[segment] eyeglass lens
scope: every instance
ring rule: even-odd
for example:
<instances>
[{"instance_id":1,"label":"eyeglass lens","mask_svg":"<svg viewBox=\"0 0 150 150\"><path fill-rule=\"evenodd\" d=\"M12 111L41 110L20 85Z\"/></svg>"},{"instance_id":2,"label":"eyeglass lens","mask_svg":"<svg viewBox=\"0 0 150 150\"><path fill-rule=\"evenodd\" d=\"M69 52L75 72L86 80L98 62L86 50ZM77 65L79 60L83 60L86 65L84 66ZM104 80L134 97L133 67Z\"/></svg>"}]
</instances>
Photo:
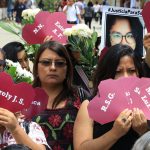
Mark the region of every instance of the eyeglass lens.
<instances>
[{"instance_id":1,"label":"eyeglass lens","mask_svg":"<svg viewBox=\"0 0 150 150\"><path fill-rule=\"evenodd\" d=\"M42 60L38 62L40 63L44 66L50 66L54 65L56 67L60 68L66 66L66 62L62 60L52 61L54 60Z\"/></svg>"},{"instance_id":2,"label":"eyeglass lens","mask_svg":"<svg viewBox=\"0 0 150 150\"><path fill-rule=\"evenodd\" d=\"M125 35L123 36L121 33L117 32L114 32L110 34L110 37L111 41L117 44L121 43L121 42L124 36L125 38L126 42L130 44L133 44L131 43L135 42L135 40L133 34L130 32L129 32Z\"/></svg>"}]
</instances>

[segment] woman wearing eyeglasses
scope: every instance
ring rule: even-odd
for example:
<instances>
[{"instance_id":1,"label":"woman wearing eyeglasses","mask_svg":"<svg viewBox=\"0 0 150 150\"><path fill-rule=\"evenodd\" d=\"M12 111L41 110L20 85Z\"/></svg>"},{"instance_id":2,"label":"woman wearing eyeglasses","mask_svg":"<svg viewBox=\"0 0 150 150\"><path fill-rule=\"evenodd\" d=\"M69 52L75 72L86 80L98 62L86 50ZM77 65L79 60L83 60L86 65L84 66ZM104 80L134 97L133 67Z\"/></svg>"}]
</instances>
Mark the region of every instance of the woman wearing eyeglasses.
<instances>
[{"instance_id":1,"label":"woman wearing eyeglasses","mask_svg":"<svg viewBox=\"0 0 150 150\"><path fill-rule=\"evenodd\" d=\"M114 15L107 15L106 26L106 46L108 47L112 46L116 44L120 44L129 45L135 52L138 56L142 58L143 56L143 27L140 21L139 22L139 18L135 17L122 16Z\"/></svg>"},{"instance_id":2,"label":"woman wearing eyeglasses","mask_svg":"<svg viewBox=\"0 0 150 150\"><path fill-rule=\"evenodd\" d=\"M134 50L135 54L141 58L141 61L143 65L144 75L146 77L150 77L150 45L150 35L148 34L145 35L143 40L143 27L139 19L140 18L134 17L123 16L111 15L107 15L106 34L106 47L108 47L112 46L116 44L121 44L128 45ZM143 49L143 45L144 45L146 51L146 55L144 60L143 58L144 54Z\"/></svg>"},{"instance_id":3,"label":"woman wearing eyeglasses","mask_svg":"<svg viewBox=\"0 0 150 150\"><path fill-rule=\"evenodd\" d=\"M65 47L61 44L57 42L53 41L48 41L43 44L39 49L36 56L34 65L33 70L34 80L33 87L41 87L45 90L49 97L47 104L47 109L34 118L33 120L39 123L42 127L47 139L48 144L50 145L52 149L62 149L66 150L69 149L73 149L73 127L77 112L82 100L81 99L81 95L84 100L84 93L78 92L77 88L72 86L72 79L73 77L71 60Z\"/></svg>"}]
</instances>

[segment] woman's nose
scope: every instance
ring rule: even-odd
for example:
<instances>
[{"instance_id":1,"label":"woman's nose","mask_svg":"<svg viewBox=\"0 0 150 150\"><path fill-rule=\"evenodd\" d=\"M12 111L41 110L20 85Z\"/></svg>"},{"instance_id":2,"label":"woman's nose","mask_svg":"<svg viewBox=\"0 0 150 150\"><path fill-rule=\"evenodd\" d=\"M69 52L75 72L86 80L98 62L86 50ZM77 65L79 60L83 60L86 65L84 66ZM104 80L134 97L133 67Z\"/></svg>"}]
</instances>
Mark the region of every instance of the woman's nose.
<instances>
[{"instance_id":1,"label":"woman's nose","mask_svg":"<svg viewBox=\"0 0 150 150\"><path fill-rule=\"evenodd\" d=\"M52 62L51 66L50 64L50 69L54 69L55 70L56 69L55 62Z\"/></svg>"},{"instance_id":2,"label":"woman's nose","mask_svg":"<svg viewBox=\"0 0 150 150\"><path fill-rule=\"evenodd\" d=\"M24 60L21 64L22 68L28 68L28 65Z\"/></svg>"},{"instance_id":3,"label":"woman's nose","mask_svg":"<svg viewBox=\"0 0 150 150\"><path fill-rule=\"evenodd\" d=\"M123 75L123 77L129 77L129 76L128 72L124 72Z\"/></svg>"},{"instance_id":4,"label":"woman's nose","mask_svg":"<svg viewBox=\"0 0 150 150\"><path fill-rule=\"evenodd\" d=\"M126 37L123 37L121 43L121 44L125 45L128 44L125 38Z\"/></svg>"}]
</instances>

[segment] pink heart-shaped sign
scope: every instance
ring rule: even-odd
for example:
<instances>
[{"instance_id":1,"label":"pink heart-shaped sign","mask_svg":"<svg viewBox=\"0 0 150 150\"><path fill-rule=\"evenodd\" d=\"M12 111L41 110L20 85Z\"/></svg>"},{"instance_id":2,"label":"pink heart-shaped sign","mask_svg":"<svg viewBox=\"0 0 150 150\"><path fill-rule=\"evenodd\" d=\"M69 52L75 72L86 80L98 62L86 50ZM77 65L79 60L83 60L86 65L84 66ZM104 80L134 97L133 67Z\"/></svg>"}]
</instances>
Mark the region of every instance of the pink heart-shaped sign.
<instances>
[{"instance_id":1,"label":"pink heart-shaped sign","mask_svg":"<svg viewBox=\"0 0 150 150\"><path fill-rule=\"evenodd\" d=\"M142 110L148 119L150 119L150 79L148 78L141 78L141 79L137 77L129 77L127 78L123 77L116 80L109 79L101 82L98 88L98 93L90 102L88 106L88 108L89 116L94 120L102 124L104 124L115 120L122 111L127 108L131 109L136 108L142 109Z\"/></svg>"},{"instance_id":2,"label":"pink heart-shaped sign","mask_svg":"<svg viewBox=\"0 0 150 150\"><path fill-rule=\"evenodd\" d=\"M22 112L22 114L24 114L26 118L30 120L31 118L47 108L48 98L48 96L42 88L37 87L37 88L34 89L35 93L35 97L30 106L28 109L24 109Z\"/></svg>"},{"instance_id":3,"label":"pink heart-shaped sign","mask_svg":"<svg viewBox=\"0 0 150 150\"><path fill-rule=\"evenodd\" d=\"M35 96L35 93L33 87L29 84L24 82L16 84L13 81L10 75L4 72L1 72L0 75L0 107L7 109L13 112L15 112L23 110L24 108L28 108L30 105Z\"/></svg>"},{"instance_id":4,"label":"pink heart-shaped sign","mask_svg":"<svg viewBox=\"0 0 150 150\"><path fill-rule=\"evenodd\" d=\"M149 18L150 10L150 2L147 2L144 7L142 11L143 20L144 20L146 27L148 32L150 32L150 16Z\"/></svg>"},{"instance_id":5,"label":"pink heart-shaped sign","mask_svg":"<svg viewBox=\"0 0 150 150\"><path fill-rule=\"evenodd\" d=\"M99 90L97 95L91 100L88 106L88 108L89 116L94 120L102 124L104 124L115 120L120 112L125 109L129 107L128 101L125 92L126 90L128 85L120 86L120 84L118 81L118 80L109 79L103 81L99 84L98 89Z\"/></svg>"},{"instance_id":6,"label":"pink heart-shaped sign","mask_svg":"<svg viewBox=\"0 0 150 150\"><path fill-rule=\"evenodd\" d=\"M63 33L65 28L69 28L73 25L67 24L66 15L62 12L58 12L50 13L47 11L40 11L35 17L34 24L28 24L24 26L22 32L22 36L27 43L32 44L42 44L44 41L45 37L49 35L49 36L53 36L53 40L57 41L64 44L67 42L67 38Z\"/></svg>"},{"instance_id":7,"label":"pink heart-shaped sign","mask_svg":"<svg viewBox=\"0 0 150 150\"><path fill-rule=\"evenodd\" d=\"M130 91L132 99L134 99L134 103L133 106L134 108L138 108L142 110L144 113L147 119L150 120L150 79L148 78L142 78L130 89L131 93Z\"/></svg>"}]
</instances>

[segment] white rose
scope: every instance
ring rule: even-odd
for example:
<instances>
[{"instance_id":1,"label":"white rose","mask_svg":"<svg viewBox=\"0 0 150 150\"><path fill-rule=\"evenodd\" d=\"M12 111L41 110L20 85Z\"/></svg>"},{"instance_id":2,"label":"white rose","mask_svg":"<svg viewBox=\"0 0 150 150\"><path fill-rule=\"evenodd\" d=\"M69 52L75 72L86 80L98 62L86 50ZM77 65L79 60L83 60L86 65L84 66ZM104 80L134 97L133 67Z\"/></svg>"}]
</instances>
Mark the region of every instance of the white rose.
<instances>
[{"instance_id":1,"label":"white rose","mask_svg":"<svg viewBox=\"0 0 150 150\"><path fill-rule=\"evenodd\" d=\"M38 8L36 9L32 9L33 11L33 15L35 18L36 14L38 14L41 10Z\"/></svg>"},{"instance_id":2,"label":"white rose","mask_svg":"<svg viewBox=\"0 0 150 150\"><path fill-rule=\"evenodd\" d=\"M7 59L6 58L6 62L7 66L12 66L13 64L13 62L11 60Z\"/></svg>"},{"instance_id":3,"label":"white rose","mask_svg":"<svg viewBox=\"0 0 150 150\"><path fill-rule=\"evenodd\" d=\"M89 36L87 32L81 31L80 30L79 35L81 38L82 36L88 38Z\"/></svg>"},{"instance_id":4,"label":"white rose","mask_svg":"<svg viewBox=\"0 0 150 150\"><path fill-rule=\"evenodd\" d=\"M27 14L27 9L26 9L22 11L22 17L27 16L28 12Z\"/></svg>"},{"instance_id":5,"label":"white rose","mask_svg":"<svg viewBox=\"0 0 150 150\"><path fill-rule=\"evenodd\" d=\"M16 72L18 76L22 76L23 74L22 69L20 65L18 65L16 69Z\"/></svg>"},{"instance_id":6,"label":"white rose","mask_svg":"<svg viewBox=\"0 0 150 150\"><path fill-rule=\"evenodd\" d=\"M72 33L72 28L66 28L63 33L65 36L70 36Z\"/></svg>"}]
</instances>

